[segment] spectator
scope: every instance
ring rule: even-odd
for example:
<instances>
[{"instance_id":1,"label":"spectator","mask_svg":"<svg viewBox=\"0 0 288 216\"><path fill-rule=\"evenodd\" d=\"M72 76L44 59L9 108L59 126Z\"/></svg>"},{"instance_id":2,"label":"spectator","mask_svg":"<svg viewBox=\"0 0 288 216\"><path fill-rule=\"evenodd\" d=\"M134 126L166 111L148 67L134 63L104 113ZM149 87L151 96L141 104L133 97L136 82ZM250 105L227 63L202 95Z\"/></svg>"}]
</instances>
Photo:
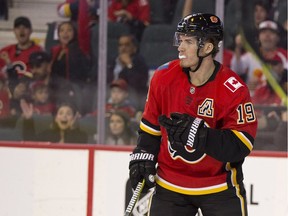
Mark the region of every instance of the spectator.
<instances>
[{"instance_id":1,"label":"spectator","mask_svg":"<svg viewBox=\"0 0 288 216\"><path fill-rule=\"evenodd\" d=\"M267 1L263 0L256 0L253 7L253 11L252 24L249 22L247 22L247 17L245 17L245 22L243 22L244 30L243 28L244 32L245 38L250 45L253 49L254 50L258 50L259 45L258 42L258 38L259 24L264 21L268 19L269 19L269 12L270 6ZM243 9L245 13L245 6Z\"/></svg>"},{"instance_id":2,"label":"spectator","mask_svg":"<svg viewBox=\"0 0 288 216\"><path fill-rule=\"evenodd\" d=\"M134 106L130 103L129 98L128 85L126 81L122 79L118 79L113 81L110 85L110 95L108 101L106 105L106 112L108 117L112 112L119 110L126 113L130 118L134 118L136 113L136 110ZM93 112L90 114L93 116L97 116L97 110Z\"/></svg>"},{"instance_id":3,"label":"spectator","mask_svg":"<svg viewBox=\"0 0 288 216\"><path fill-rule=\"evenodd\" d=\"M129 89L131 101L136 107L136 109L142 110L145 102L148 86L147 88L148 78L148 71L149 69L142 55L138 51L138 43L134 36L130 34L128 35L124 35L120 36L118 44L118 53L115 59L111 60L108 65L108 82L110 83L117 78L121 78L127 81L130 89Z\"/></svg>"},{"instance_id":4,"label":"spectator","mask_svg":"<svg viewBox=\"0 0 288 216\"><path fill-rule=\"evenodd\" d=\"M126 81L122 79L120 79L113 81L110 85L110 97L107 104L106 105L106 111L109 112L113 111L114 110L121 110L127 113L131 118L135 117L136 110L132 105L129 100L129 96L128 85Z\"/></svg>"},{"instance_id":5,"label":"spectator","mask_svg":"<svg viewBox=\"0 0 288 216\"><path fill-rule=\"evenodd\" d=\"M267 81L262 85L258 86L252 98L255 104L278 104L278 105L282 104L282 100L281 99L275 92L269 83ZM273 76L278 84L283 90L287 95L287 69L284 68L283 63L280 57L276 55L273 59L266 61L266 62L268 66L271 70L270 71Z\"/></svg>"},{"instance_id":6,"label":"spectator","mask_svg":"<svg viewBox=\"0 0 288 216\"><path fill-rule=\"evenodd\" d=\"M77 39L77 35L75 27L71 21L66 21L61 23L58 27L59 44L54 46L51 48L52 58L51 75L52 83L58 83L57 86L62 86L61 80L65 79L69 83L67 83L65 92L69 93L73 98L76 94L76 103L79 108L80 113L84 115L87 106L90 106L90 104L82 103L83 92L87 92L87 87L89 90L90 84L90 74L89 76L91 66L90 64L90 60L81 50L78 45Z\"/></svg>"},{"instance_id":7,"label":"spectator","mask_svg":"<svg viewBox=\"0 0 288 216\"><path fill-rule=\"evenodd\" d=\"M112 1L108 8L108 20L114 22L120 22L125 23L129 25L131 30L131 33L135 35L138 40L141 41L142 34L146 26L150 25L150 4L148 0L112 0Z\"/></svg>"},{"instance_id":8,"label":"spectator","mask_svg":"<svg viewBox=\"0 0 288 216\"><path fill-rule=\"evenodd\" d=\"M78 100L78 95L82 92L77 92L77 90L73 84L68 80L64 78L60 77L56 77L55 79L51 79L50 73L51 69L51 58L47 52L43 51L39 51L31 54L29 58L29 65L31 68L31 72L33 76L31 83L31 87L34 82L40 82L45 84L48 88L50 97L49 98L50 102L54 104L58 104L64 102L74 103L80 109L81 105Z\"/></svg>"},{"instance_id":9,"label":"spectator","mask_svg":"<svg viewBox=\"0 0 288 216\"><path fill-rule=\"evenodd\" d=\"M277 107L282 106L283 102L279 95L275 91L269 83L266 80L264 83L256 87L253 97L252 95L252 102L256 105L271 107L275 107L276 108L268 111L270 112L265 112L265 109L255 109L259 120L258 129L265 130L274 130L277 126L281 117L281 113L277 111ZM283 66L281 59L277 55L275 58L266 62L269 68L271 68L271 73L277 82L279 86L281 86L287 96L287 70Z\"/></svg>"},{"instance_id":10,"label":"spectator","mask_svg":"<svg viewBox=\"0 0 288 216\"><path fill-rule=\"evenodd\" d=\"M265 21L259 24L259 32L258 37L260 42L258 48L255 53L260 56L255 56L252 52L248 51L243 54L241 53L241 49L243 49L243 43L240 38L240 42L236 46L239 51L236 50L231 62L231 68L236 70L238 74L244 74L248 76L246 81L251 92L253 93L257 85L262 83L266 78L265 76L261 76L263 69L263 61L267 61L272 59L276 56L279 56L282 61L284 68L287 68L287 50L284 49L278 46L279 38L278 31L278 27L276 23L272 21Z\"/></svg>"},{"instance_id":11,"label":"spectator","mask_svg":"<svg viewBox=\"0 0 288 216\"><path fill-rule=\"evenodd\" d=\"M30 100L28 88L30 78L24 77L20 78L12 91L11 92L8 88L8 83L7 79L6 74L0 73L0 84L1 88L0 93L0 127L5 128L14 128L18 119L21 115L22 111L20 107L20 101L23 97L26 100Z\"/></svg>"},{"instance_id":12,"label":"spectator","mask_svg":"<svg viewBox=\"0 0 288 216\"><path fill-rule=\"evenodd\" d=\"M17 44L12 44L5 47L0 50L0 71L7 73L9 82L9 88L10 90L14 89L17 84L19 78L23 76L30 76L30 69L27 65L29 56L32 53L36 51L42 50L42 48L34 43L30 38L32 31L32 26L30 21L28 17L19 16L14 21L14 33L17 40Z\"/></svg>"},{"instance_id":13,"label":"spectator","mask_svg":"<svg viewBox=\"0 0 288 216\"><path fill-rule=\"evenodd\" d=\"M286 140L285 143L287 143L287 132L283 131L283 129L288 127L284 125L288 123L283 120L285 116L283 111L281 108L283 101L267 81L258 86L255 90L252 100L256 106L255 110L257 115L258 121L258 134L255 140L255 149L260 150L283 150L284 135ZM268 66L271 70L271 73L277 82L279 86L281 86L285 93L287 98L287 70L283 66L281 59L277 55L275 58L266 62ZM267 135L275 133L275 135L266 136Z\"/></svg>"},{"instance_id":14,"label":"spectator","mask_svg":"<svg viewBox=\"0 0 288 216\"><path fill-rule=\"evenodd\" d=\"M35 131L35 125L32 117L33 113L33 105L28 103L24 100L21 100L21 107L23 111L23 139L31 141L40 141L58 143L87 143L88 139L87 134L79 129L76 125L77 118L80 116L76 109L73 105L67 103L63 103L58 106L55 116L50 128L44 131L37 134Z\"/></svg>"},{"instance_id":15,"label":"spectator","mask_svg":"<svg viewBox=\"0 0 288 216\"><path fill-rule=\"evenodd\" d=\"M238 33L235 37L234 42L235 45L234 52L232 55L231 64L231 69L237 73L242 80L246 83L249 81L247 81L248 77L248 71L246 68L242 68L243 66L243 64L241 62L243 57L244 60L246 51L245 52L244 45L242 40L242 36L239 34Z\"/></svg>"},{"instance_id":16,"label":"spectator","mask_svg":"<svg viewBox=\"0 0 288 216\"><path fill-rule=\"evenodd\" d=\"M280 38L280 44L279 42L280 47L284 48L285 50L287 47L287 5L287 0L271 0L271 7L269 11L269 17L276 22L277 22L281 37Z\"/></svg>"},{"instance_id":17,"label":"spectator","mask_svg":"<svg viewBox=\"0 0 288 216\"><path fill-rule=\"evenodd\" d=\"M45 83L41 81L36 81L38 82L34 82L31 87L31 93L33 108L34 113L41 114L52 114L55 110L55 105L50 99L50 93L48 87Z\"/></svg>"},{"instance_id":18,"label":"spectator","mask_svg":"<svg viewBox=\"0 0 288 216\"><path fill-rule=\"evenodd\" d=\"M97 22L98 18L97 10L99 6L99 0L64 0L66 1L58 5L57 10L59 16L61 17L70 18L70 22L71 20L78 28L78 36L79 46L83 53L89 56L90 54L90 36L91 38L90 26L95 22Z\"/></svg>"},{"instance_id":19,"label":"spectator","mask_svg":"<svg viewBox=\"0 0 288 216\"><path fill-rule=\"evenodd\" d=\"M32 74L32 81L39 81L43 82L48 85L50 82L51 62L51 58L49 54L45 51L37 51L30 54L28 64L30 68L30 70Z\"/></svg>"},{"instance_id":20,"label":"spectator","mask_svg":"<svg viewBox=\"0 0 288 216\"><path fill-rule=\"evenodd\" d=\"M89 76L90 64L90 60L86 56L79 48L77 40L77 35L75 27L71 21L63 21L58 27L59 44L52 47L51 50L52 57L51 76L52 79L57 79L58 77L63 78L72 82L77 83L80 87L88 80Z\"/></svg>"},{"instance_id":21,"label":"spectator","mask_svg":"<svg viewBox=\"0 0 288 216\"><path fill-rule=\"evenodd\" d=\"M20 105L20 101L23 99L30 102L31 101L31 97L29 89L29 85L31 81L31 78L23 77L19 79L19 80L12 91L12 94L10 100L10 112L12 119L17 120L22 114L22 110Z\"/></svg>"},{"instance_id":22,"label":"spectator","mask_svg":"<svg viewBox=\"0 0 288 216\"><path fill-rule=\"evenodd\" d=\"M126 112L118 111L114 111L116 112L112 112L109 118L108 123L108 129L105 143L109 145L136 145L136 134L134 130L132 129L129 114L128 116Z\"/></svg>"},{"instance_id":23,"label":"spectator","mask_svg":"<svg viewBox=\"0 0 288 216\"><path fill-rule=\"evenodd\" d=\"M268 21L261 22L259 26L259 34L260 50L260 56L262 56L264 60L269 60L273 59L277 54L281 59L285 68L287 68L287 63L288 65L287 58L287 49L283 49L282 47L279 47L279 43L280 39L279 30L278 26L276 22L267 20Z\"/></svg>"},{"instance_id":24,"label":"spectator","mask_svg":"<svg viewBox=\"0 0 288 216\"><path fill-rule=\"evenodd\" d=\"M30 78L24 77L23 77L19 79L17 83L15 83L14 89L8 89L8 87L7 83L3 85L7 86L3 88L1 92L1 100L3 100L3 117L1 118L0 119L0 127L5 128L14 128L19 117L21 116L22 112L20 105L20 100L23 99L29 101L31 100L30 95L29 88ZM5 93L5 88L6 88L6 92ZM6 116L5 118L4 115Z\"/></svg>"}]
</instances>

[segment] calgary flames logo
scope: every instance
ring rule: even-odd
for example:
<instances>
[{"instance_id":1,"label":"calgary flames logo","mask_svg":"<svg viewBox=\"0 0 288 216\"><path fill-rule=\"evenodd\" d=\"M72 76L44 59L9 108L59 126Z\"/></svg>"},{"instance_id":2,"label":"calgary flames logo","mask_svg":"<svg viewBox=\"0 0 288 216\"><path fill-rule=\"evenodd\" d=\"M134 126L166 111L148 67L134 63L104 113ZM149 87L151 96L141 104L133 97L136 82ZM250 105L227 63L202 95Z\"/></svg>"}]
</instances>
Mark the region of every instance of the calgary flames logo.
<instances>
[{"instance_id":1,"label":"calgary flames logo","mask_svg":"<svg viewBox=\"0 0 288 216\"><path fill-rule=\"evenodd\" d=\"M211 16L210 19L212 23L217 23L218 22L218 18L215 16Z\"/></svg>"}]
</instances>

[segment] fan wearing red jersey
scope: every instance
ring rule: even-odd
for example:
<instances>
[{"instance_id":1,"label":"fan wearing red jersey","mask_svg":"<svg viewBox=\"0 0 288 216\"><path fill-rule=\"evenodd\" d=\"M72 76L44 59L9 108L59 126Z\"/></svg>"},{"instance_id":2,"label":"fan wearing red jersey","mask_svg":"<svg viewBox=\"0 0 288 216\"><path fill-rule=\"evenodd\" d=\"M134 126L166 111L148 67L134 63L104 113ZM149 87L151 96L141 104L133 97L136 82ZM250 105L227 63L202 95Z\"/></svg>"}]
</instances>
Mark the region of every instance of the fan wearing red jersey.
<instances>
[{"instance_id":1,"label":"fan wearing red jersey","mask_svg":"<svg viewBox=\"0 0 288 216\"><path fill-rule=\"evenodd\" d=\"M31 35L33 31L31 22L29 18L22 16L18 16L14 21L14 27L13 31L17 40L17 43L5 46L0 51L0 71L6 73L8 77L9 83L9 88L12 92L21 77L28 77L32 78L32 76L28 62L30 54L37 51L41 51L42 47L34 43L31 39Z\"/></svg>"},{"instance_id":2,"label":"fan wearing red jersey","mask_svg":"<svg viewBox=\"0 0 288 216\"><path fill-rule=\"evenodd\" d=\"M195 216L200 208L204 216L242 216L247 215L247 207L246 194L243 182L242 163L252 150L257 128L257 121L247 86L235 72L214 60L223 39L223 26L221 20L213 14L196 13L185 17L178 24L174 39L174 45L178 46L179 58L160 66L155 72L152 78L143 115L140 124L137 146L132 152L129 166L131 184L134 189L138 182L145 178L145 190L155 186L150 208L150 216L164 215L169 216Z\"/></svg>"}]
</instances>

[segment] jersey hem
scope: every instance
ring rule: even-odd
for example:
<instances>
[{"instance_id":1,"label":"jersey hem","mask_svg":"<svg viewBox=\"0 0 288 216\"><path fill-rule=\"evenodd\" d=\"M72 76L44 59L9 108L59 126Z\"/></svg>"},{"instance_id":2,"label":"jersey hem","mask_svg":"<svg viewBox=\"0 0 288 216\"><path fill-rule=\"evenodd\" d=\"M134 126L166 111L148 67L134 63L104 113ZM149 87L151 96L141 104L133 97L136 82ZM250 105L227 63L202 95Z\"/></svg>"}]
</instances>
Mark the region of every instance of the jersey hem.
<instances>
[{"instance_id":1,"label":"jersey hem","mask_svg":"<svg viewBox=\"0 0 288 216\"><path fill-rule=\"evenodd\" d=\"M228 186L226 182L221 184L206 187L198 188L188 188L176 185L173 184L163 179L157 175L156 178L156 183L160 186L168 190L179 193L187 195L204 195L208 194L217 193L225 190L228 189Z\"/></svg>"}]
</instances>

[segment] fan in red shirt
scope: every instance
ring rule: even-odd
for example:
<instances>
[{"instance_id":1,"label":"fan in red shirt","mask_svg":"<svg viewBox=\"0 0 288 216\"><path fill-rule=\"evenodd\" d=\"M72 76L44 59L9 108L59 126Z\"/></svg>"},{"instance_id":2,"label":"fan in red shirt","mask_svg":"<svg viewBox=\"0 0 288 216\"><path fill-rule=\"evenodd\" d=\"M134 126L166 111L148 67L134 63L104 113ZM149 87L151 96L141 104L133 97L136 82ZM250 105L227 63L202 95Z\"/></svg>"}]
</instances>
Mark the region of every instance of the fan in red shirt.
<instances>
[{"instance_id":1,"label":"fan in red shirt","mask_svg":"<svg viewBox=\"0 0 288 216\"><path fill-rule=\"evenodd\" d=\"M26 17L21 17L16 18L14 22L14 33L18 42L15 44L9 45L5 47L0 50L0 71L7 73L8 78L9 82L9 88L13 90L17 83L18 79L24 76L32 77L28 64L29 57L31 53L42 50L42 48L31 40L30 37L32 33L32 26L30 20Z\"/></svg>"},{"instance_id":2,"label":"fan in red shirt","mask_svg":"<svg viewBox=\"0 0 288 216\"><path fill-rule=\"evenodd\" d=\"M253 95L252 100L255 105L281 105L283 101L275 91L267 80L265 80L265 81L257 86L255 90ZM287 69L285 69L280 55L275 55L273 59L269 59L265 61L265 64L267 64L267 67L270 68L270 72L276 81L278 85L282 88L285 93L287 94ZM263 77L263 74L258 75Z\"/></svg>"},{"instance_id":3,"label":"fan in red shirt","mask_svg":"<svg viewBox=\"0 0 288 216\"><path fill-rule=\"evenodd\" d=\"M150 209L150 216L159 215L196 215L200 208L204 216L215 215L227 216L234 215L247 215L247 205L246 194L243 182L242 164L253 148L257 127L257 121L247 86L235 72L213 59L219 50L219 42L223 40L223 25L219 18L212 14L197 13L184 17L178 24L174 39L174 45L178 46L179 59L167 63L159 67L152 78L142 119L140 123L139 136L137 147L133 151L129 165L132 187L135 188L138 182L145 178L144 191L155 186Z\"/></svg>"},{"instance_id":4,"label":"fan in red shirt","mask_svg":"<svg viewBox=\"0 0 288 216\"><path fill-rule=\"evenodd\" d=\"M140 41L144 28L150 24L150 6L149 1L145 0L112 0L108 8L108 17L109 21L116 22L120 22L128 24L131 28L132 33L134 33L137 39Z\"/></svg>"}]
</instances>

